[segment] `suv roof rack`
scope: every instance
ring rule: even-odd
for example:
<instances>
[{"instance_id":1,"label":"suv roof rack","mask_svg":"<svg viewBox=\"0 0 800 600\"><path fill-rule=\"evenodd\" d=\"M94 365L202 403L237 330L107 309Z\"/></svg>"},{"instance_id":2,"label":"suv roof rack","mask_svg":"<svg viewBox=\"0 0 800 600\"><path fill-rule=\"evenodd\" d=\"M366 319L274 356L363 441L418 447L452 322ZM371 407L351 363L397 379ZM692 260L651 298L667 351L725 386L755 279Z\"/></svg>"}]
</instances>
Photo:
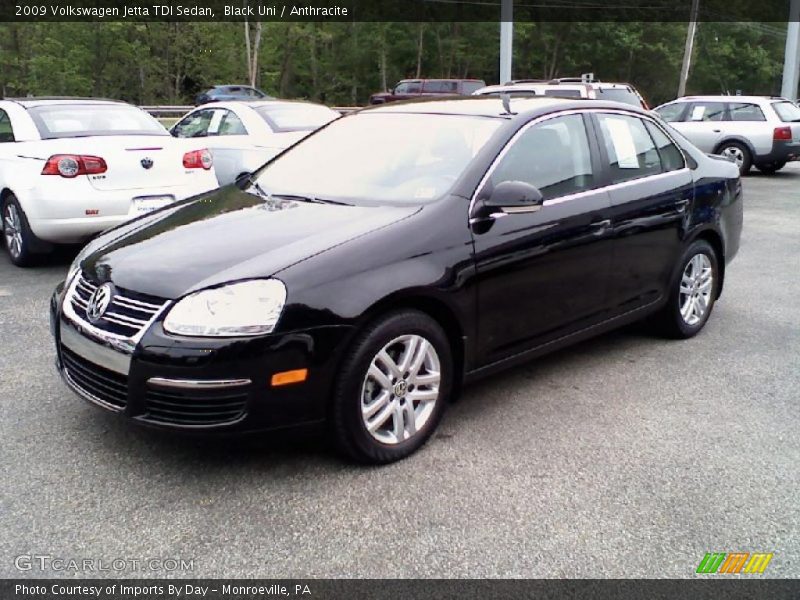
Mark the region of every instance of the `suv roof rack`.
<instances>
[{"instance_id":1,"label":"suv roof rack","mask_svg":"<svg viewBox=\"0 0 800 600\"><path fill-rule=\"evenodd\" d=\"M509 80L502 85L510 85L528 83L541 83L546 84L553 83L555 80L547 79L517 79L513 80Z\"/></svg>"},{"instance_id":2,"label":"suv roof rack","mask_svg":"<svg viewBox=\"0 0 800 600\"><path fill-rule=\"evenodd\" d=\"M29 96L25 97L0 97L0 99L15 102L30 102L54 100L82 100L124 103L124 101L112 99L95 97L67 96Z\"/></svg>"}]
</instances>

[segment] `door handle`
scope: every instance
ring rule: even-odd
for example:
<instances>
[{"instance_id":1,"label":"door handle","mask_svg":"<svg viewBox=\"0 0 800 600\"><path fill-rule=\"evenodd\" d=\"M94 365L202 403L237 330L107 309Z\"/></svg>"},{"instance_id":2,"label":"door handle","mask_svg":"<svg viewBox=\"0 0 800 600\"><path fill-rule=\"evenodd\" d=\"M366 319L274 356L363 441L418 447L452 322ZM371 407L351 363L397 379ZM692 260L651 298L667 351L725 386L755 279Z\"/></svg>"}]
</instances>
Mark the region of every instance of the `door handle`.
<instances>
[{"instance_id":1,"label":"door handle","mask_svg":"<svg viewBox=\"0 0 800 600\"><path fill-rule=\"evenodd\" d=\"M610 219L604 219L606 220L595 221L590 224L590 227L595 230L593 234L598 234L602 233L610 227L612 222Z\"/></svg>"},{"instance_id":2,"label":"door handle","mask_svg":"<svg viewBox=\"0 0 800 600\"><path fill-rule=\"evenodd\" d=\"M676 209L675 207L676 212L680 214L684 213L686 209L690 202L690 200L688 199L682 199L676 203Z\"/></svg>"},{"instance_id":3,"label":"door handle","mask_svg":"<svg viewBox=\"0 0 800 600\"><path fill-rule=\"evenodd\" d=\"M713 130L712 131L712 132L717 133L721 133L721 130L719 129L715 129Z\"/></svg>"}]
</instances>

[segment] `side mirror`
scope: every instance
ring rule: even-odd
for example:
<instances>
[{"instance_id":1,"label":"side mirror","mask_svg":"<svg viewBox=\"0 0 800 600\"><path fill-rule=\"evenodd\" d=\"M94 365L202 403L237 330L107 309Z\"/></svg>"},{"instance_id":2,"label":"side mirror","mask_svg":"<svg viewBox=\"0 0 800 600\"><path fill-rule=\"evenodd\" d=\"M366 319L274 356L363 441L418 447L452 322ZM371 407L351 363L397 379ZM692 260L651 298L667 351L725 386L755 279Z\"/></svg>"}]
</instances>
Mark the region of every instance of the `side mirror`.
<instances>
[{"instance_id":1,"label":"side mirror","mask_svg":"<svg viewBox=\"0 0 800 600\"><path fill-rule=\"evenodd\" d=\"M501 212L512 214L517 213L535 212L541 209L544 199L539 189L528 183L521 181L503 181L495 186L489 197L483 201L483 205L490 213Z\"/></svg>"}]
</instances>

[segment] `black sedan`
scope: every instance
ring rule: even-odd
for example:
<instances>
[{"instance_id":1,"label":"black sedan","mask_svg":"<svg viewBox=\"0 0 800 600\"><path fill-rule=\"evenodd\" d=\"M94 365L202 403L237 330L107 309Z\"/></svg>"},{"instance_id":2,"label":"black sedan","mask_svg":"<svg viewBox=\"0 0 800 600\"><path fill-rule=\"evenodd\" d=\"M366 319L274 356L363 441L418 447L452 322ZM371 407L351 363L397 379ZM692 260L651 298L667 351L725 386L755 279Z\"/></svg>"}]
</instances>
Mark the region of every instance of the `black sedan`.
<instances>
[{"instance_id":1,"label":"black sedan","mask_svg":"<svg viewBox=\"0 0 800 600\"><path fill-rule=\"evenodd\" d=\"M383 463L399 459L419 448L433 433L448 402L467 381L650 315L669 335L686 339L701 331L722 291L726 265L738 251L742 221L742 190L734 163L704 155L657 118L625 104L550 99L473 98L397 103L340 118L272 160L247 181L153 212L99 236L80 253L51 303L58 366L67 384L84 399L141 423L174 430L233 433L326 423L339 448L358 460Z\"/></svg>"}]
</instances>

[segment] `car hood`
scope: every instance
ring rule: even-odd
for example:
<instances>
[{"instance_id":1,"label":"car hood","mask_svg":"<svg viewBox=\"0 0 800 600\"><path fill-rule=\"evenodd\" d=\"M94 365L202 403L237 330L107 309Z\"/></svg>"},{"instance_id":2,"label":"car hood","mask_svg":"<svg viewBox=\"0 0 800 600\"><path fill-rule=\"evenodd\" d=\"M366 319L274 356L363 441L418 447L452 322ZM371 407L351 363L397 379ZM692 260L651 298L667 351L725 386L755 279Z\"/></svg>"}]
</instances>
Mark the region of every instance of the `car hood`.
<instances>
[{"instance_id":1,"label":"car hood","mask_svg":"<svg viewBox=\"0 0 800 600\"><path fill-rule=\"evenodd\" d=\"M266 201L235 186L230 186L164 209L162 214L142 219L142 225L121 228L107 233L101 244L82 261L82 270L97 281L111 281L118 287L149 295L174 299L193 291L237 280L272 276L285 268L412 215L419 207L358 206L321 204L290 200Z\"/></svg>"}]
</instances>

